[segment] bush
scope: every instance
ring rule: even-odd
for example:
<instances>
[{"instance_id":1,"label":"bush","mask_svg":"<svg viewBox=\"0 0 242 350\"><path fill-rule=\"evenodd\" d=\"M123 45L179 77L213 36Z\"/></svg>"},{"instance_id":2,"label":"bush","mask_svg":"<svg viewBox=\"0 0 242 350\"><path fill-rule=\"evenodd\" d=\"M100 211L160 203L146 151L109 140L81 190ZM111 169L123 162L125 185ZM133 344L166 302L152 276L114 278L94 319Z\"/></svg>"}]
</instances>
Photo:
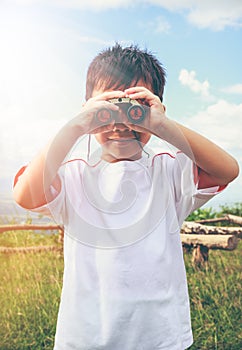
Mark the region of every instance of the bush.
<instances>
[{"instance_id":1,"label":"bush","mask_svg":"<svg viewBox=\"0 0 242 350\"><path fill-rule=\"evenodd\" d=\"M191 213L187 218L186 221L194 221L210 219L218 217L222 217L226 214L236 215L237 216L241 216L242 218L242 202L237 202L239 203L236 203L232 206L224 205L220 205L220 210L215 210L211 207L207 208L200 208Z\"/></svg>"}]
</instances>

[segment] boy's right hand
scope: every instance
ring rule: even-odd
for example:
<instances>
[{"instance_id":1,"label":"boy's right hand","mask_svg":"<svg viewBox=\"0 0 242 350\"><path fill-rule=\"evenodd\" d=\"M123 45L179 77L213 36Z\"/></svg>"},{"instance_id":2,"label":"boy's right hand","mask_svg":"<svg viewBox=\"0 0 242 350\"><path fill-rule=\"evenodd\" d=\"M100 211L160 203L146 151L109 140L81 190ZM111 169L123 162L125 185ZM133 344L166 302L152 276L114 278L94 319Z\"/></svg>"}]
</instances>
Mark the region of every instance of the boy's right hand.
<instances>
[{"instance_id":1,"label":"boy's right hand","mask_svg":"<svg viewBox=\"0 0 242 350\"><path fill-rule=\"evenodd\" d=\"M85 134L93 134L111 131L113 128L115 121L110 122L106 123L101 123L96 120L95 116L97 111L103 108L109 109L113 111L116 111L120 108L113 103L107 102L111 99L115 98L124 97L124 91L109 91L99 94L98 94L91 98L84 104L80 114L78 115L67 124L72 127L72 131L73 130L77 137L81 136Z\"/></svg>"}]
</instances>

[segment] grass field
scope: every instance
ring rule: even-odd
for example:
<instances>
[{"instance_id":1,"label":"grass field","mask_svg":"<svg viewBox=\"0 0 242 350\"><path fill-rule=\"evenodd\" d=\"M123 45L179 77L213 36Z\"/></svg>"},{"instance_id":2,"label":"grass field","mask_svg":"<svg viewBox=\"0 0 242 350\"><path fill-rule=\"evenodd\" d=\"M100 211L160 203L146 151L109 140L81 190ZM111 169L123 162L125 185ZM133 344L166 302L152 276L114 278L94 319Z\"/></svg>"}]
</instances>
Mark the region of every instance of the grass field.
<instances>
[{"instance_id":1,"label":"grass field","mask_svg":"<svg viewBox=\"0 0 242 350\"><path fill-rule=\"evenodd\" d=\"M62 282L63 262L62 253L54 252L41 252L43 253L13 254L0 254L0 350L34 350L53 349L54 335ZM234 252L218 251L210 251L209 265L202 269L194 268L191 263L191 258L189 254L185 254L185 259L189 285L193 328L195 341L190 350L242 350L241 325L241 263L242 241L238 247ZM21 246L57 244L57 235L48 236L21 231L4 233L0 235L0 246Z\"/></svg>"}]
</instances>

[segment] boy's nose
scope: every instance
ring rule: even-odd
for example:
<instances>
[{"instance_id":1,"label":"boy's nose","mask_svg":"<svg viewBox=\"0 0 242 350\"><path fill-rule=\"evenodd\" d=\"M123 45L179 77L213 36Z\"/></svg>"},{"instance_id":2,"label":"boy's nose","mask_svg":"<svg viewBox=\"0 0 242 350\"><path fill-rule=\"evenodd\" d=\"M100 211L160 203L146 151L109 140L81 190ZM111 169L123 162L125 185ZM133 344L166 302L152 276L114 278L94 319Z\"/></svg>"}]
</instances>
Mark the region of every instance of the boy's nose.
<instances>
[{"instance_id":1,"label":"boy's nose","mask_svg":"<svg viewBox=\"0 0 242 350\"><path fill-rule=\"evenodd\" d=\"M116 131L121 131L130 130L130 128L124 124L120 123L115 123L113 129L114 133Z\"/></svg>"}]
</instances>

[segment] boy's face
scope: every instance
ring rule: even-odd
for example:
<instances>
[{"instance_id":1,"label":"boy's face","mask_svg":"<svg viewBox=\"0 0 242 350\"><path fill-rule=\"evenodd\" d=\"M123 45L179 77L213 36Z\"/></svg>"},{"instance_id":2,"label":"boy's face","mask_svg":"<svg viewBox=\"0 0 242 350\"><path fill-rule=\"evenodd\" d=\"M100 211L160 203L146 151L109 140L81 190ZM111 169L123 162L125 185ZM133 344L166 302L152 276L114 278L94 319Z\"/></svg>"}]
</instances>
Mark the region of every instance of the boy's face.
<instances>
[{"instance_id":1,"label":"boy's face","mask_svg":"<svg viewBox=\"0 0 242 350\"><path fill-rule=\"evenodd\" d=\"M141 158L142 154L142 147L147 144L151 136L151 134L147 132L134 132L131 128L124 124L120 123L116 123L112 131L94 134L97 140L102 146L102 158L109 162L117 162L123 160L136 160ZM111 91L113 90L104 90L100 89L98 90L94 90L92 96L93 97L97 96L107 91ZM125 113L120 107L120 119L127 117L121 114ZM147 87L144 84L139 82L135 85Z\"/></svg>"}]
</instances>

